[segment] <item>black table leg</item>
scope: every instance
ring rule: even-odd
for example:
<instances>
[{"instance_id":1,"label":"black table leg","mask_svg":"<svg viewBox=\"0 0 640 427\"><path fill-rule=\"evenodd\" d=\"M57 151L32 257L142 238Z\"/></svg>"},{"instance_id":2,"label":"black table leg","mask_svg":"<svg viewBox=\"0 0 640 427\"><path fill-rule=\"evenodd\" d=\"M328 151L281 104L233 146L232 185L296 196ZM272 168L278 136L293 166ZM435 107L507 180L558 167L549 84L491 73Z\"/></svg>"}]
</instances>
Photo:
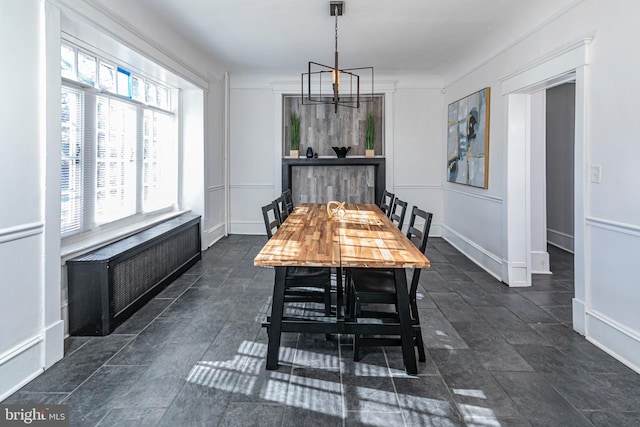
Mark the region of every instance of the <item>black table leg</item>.
<instances>
[{"instance_id":1,"label":"black table leg","mask_svg":"<svg viewBox=\"0 0 640 427\"><path fill-rule=\"evenodd\" d=\"M281 338L282 320L283 316L285 289L286 275L287 267L275 267L275 278L274 285L272 306L270 324L268 328L268 345L266 370L276 370L278 366L279 351Z\"/></svg>"},{"instance_id":2,"label":"black table leg","mask_svg":"<svg viewBox=\"0 0 640 427\"><path fill-rule=\"evenodd\" d=\"M401 330L401 337L403 357L404 362L407 373L412 374L417 374L417 366L414 348L413 332L409 310L410 310L406 278L406 273L404 268L396 268L394 271L396 291L397 305Z\"/></svg>"}]
</instances>

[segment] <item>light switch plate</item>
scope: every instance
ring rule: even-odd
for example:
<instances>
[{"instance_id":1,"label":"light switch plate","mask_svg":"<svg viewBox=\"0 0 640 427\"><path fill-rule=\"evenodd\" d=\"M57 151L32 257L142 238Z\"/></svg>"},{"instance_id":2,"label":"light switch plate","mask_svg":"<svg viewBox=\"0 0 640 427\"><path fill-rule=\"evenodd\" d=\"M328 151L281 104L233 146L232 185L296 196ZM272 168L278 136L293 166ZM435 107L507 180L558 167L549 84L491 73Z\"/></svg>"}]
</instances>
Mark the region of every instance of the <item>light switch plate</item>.
<instances>
[{"instance_id":1,"label":"light switch plate","mask_svg":"<svg viewBox=\"0 0 640 427\"><path fill-rule=\"evenodd\" d=\"M601 173L601 166L599 165L591 165L590 170L590 181L593 183L601 183L601 178L602 180Z\"/></svg>"}]
</instances>

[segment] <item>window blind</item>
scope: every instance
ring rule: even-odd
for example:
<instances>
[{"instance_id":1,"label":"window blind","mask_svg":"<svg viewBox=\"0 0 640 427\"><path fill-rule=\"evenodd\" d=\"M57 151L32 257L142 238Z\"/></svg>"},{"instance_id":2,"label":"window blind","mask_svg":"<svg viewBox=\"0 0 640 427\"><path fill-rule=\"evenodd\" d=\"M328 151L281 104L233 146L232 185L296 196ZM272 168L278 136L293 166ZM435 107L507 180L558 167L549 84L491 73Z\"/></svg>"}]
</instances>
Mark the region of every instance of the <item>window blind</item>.
<instances>
[{"instance_id":1,"label":"window blind","mask_svg":"<svg viewBox=\"0 0 640 427\"><path fill-rule=\"evenodd\" d=\"M61 96L61 234L66 234L78 231L82 228L83 181L83 162L84 140L83 135L84 111L84 97L82 92L63 86Z\"/></svg>"}]
</instances>

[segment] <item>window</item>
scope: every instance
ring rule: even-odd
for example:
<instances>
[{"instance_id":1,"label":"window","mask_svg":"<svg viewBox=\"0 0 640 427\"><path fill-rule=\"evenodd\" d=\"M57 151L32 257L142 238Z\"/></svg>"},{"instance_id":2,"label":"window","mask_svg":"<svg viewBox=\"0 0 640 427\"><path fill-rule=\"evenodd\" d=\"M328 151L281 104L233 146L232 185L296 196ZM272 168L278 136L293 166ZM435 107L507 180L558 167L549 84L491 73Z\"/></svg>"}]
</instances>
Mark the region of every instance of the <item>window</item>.
<instances>
[{"instance_id":1,"label":"window","mask_svg":"<svg viewBox=\"0 0 640 427\"><path fill-rule=\"evenodd\" d=\"M99 225L118 220L136 213L136 162L137 158L136 147L136 108L132 105L104 96L99 96L97 102L97 136L96 169L97 174L96 187L96 199L95 222Z\"/></svg>"},{"instance_id":2,"label":"window","mask_svg":"<svg viewBox=\"0 0 640 427\"><path fill-rule=\"evenodd\" d=\"M63 237L81 233L128 218L172 208L177 204L177 135L175 117L170 110L170 91L167 86L132 73L126 69L69 45L63 45L61 68L64 77L61 96L61 155L61 224Z\"/></svg>"},{"instance_id":3,"label":"window","mask_svg":"<svg viewBox=\"0 0 640 427\"><path fill-rule=\"evenodd\" d=\"M83 133L82 129L83 121L83 104L84 98L81 92L63 86L61 97L61 175L61 227L63 235L81 228L82 190L82 179Z\"/></svg>"}]
</instances>

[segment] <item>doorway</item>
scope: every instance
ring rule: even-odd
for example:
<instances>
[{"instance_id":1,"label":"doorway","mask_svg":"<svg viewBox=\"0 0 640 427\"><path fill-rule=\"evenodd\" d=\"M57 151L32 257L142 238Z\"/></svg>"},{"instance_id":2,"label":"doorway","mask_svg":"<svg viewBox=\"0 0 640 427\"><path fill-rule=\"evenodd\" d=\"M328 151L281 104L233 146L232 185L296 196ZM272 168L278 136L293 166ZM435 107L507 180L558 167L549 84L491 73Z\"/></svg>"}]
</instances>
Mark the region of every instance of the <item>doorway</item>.
<instances>
[{"instance_id":1,"label":"doorway","mask_svg":"<svg viewBox=\"0 0 640 427\"><path fill-rule=\"evenodd\" d=\"M570 81L565 83L538 91L530 95L531 126L530 133L530 182L531 236L530 245L532 274L553 274L553 259L568 259L558 251L565 251L572 255L574 251L574 182L575 167L574 163L575 119L575 81ZM550 258L550 248L553 248L554 257ZM563 277L567 266L562 263Z\"/></svg>"},{"instance_id":2,"label":"doorway","mask_svg":"<svg viewBox=\"0 0 640 427\"><path fill-rule=\"evenodd\" d=\"M510 286L531 286L532 264L531 163L530 153L531 141L531 96L536 92L575 80L575 91L574 180L574 271L575 291L572 303L573 328L584 335L586 297L585 284L586 267L585 220L585 198L586 119L586 92L588 47L591 40L582 40L573 45L551 54L502 80L502 94L505 100L506 118L505 194L504 213L504 245L503 280Z\"/></svg>"}]
</instances>

